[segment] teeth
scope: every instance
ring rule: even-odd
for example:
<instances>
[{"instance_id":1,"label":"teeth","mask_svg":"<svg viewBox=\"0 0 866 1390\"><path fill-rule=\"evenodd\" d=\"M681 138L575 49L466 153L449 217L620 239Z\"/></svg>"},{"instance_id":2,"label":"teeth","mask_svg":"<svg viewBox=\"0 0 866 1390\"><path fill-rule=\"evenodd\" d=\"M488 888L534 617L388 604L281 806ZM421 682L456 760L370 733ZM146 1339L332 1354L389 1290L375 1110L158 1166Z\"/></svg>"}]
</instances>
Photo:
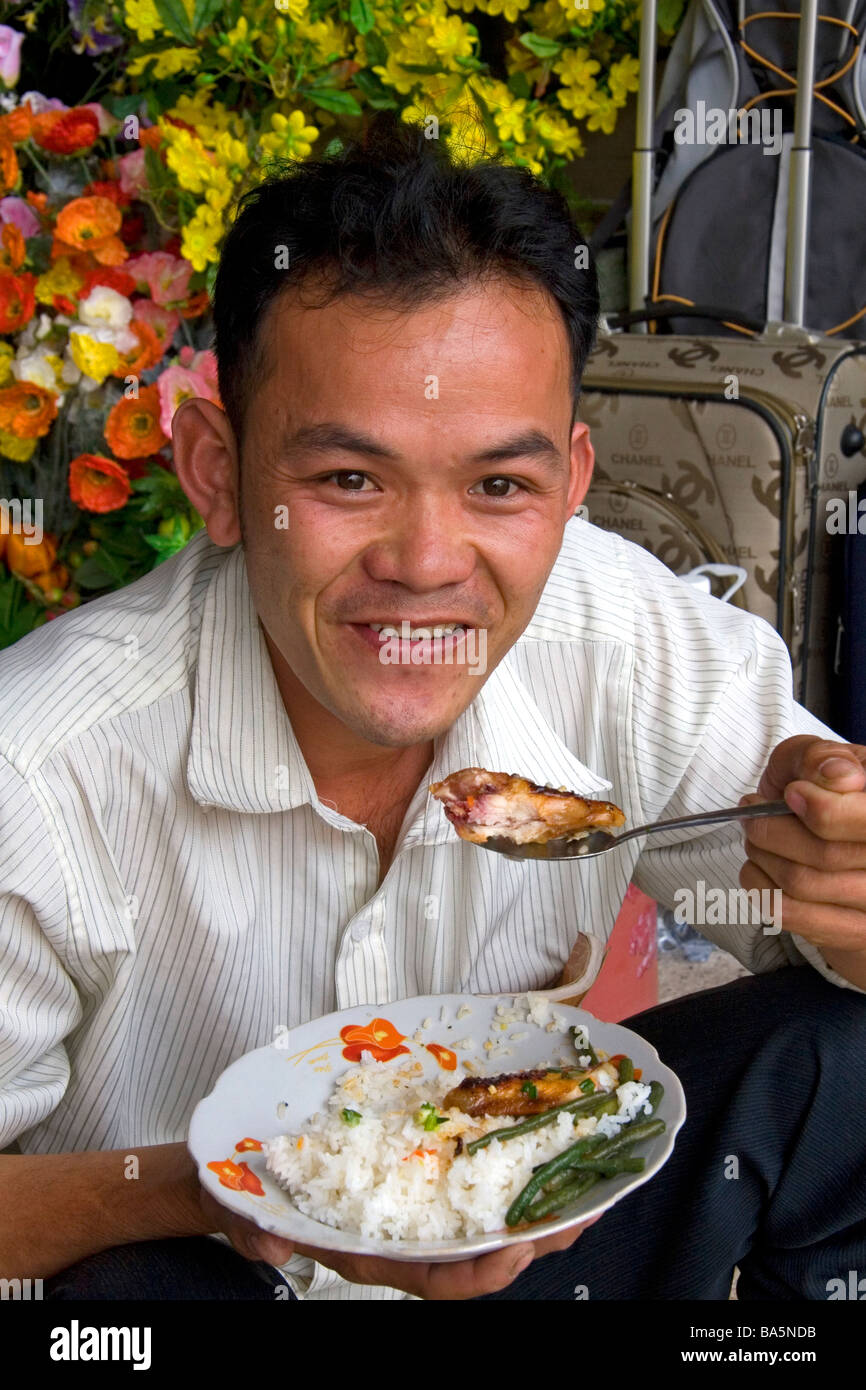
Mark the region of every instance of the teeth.
<instances>
[{"instance_id":1,"label":"teeth","mask_svg":"<svg viewBox=\"0 0 866 1390\"><path fill-rule=\"evenodd\" d=\"M450 623L429 627L418 626L409 629L409 640L425 640L463 633L467 630L464 625L459 623ZM403 637L402 630L394 626L380 623L367 623L368 627L379 635L382 641Z\"/></svg>"}]
</instances>

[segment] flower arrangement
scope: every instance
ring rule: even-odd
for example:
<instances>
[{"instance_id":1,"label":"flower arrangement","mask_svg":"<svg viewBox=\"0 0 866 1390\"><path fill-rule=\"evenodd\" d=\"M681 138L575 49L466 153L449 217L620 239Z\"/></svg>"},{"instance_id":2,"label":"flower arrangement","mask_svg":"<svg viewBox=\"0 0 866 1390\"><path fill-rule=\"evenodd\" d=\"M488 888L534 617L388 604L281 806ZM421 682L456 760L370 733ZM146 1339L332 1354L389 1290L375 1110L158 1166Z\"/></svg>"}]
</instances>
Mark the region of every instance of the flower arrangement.
<instances>
[{"instance_id":1,"label":"flower arrangement","mask_svg":"<svg viewBox=\"0 0 866 1390\"><path fill-rule=\"evenodd\" d=\"M456 160L469 163L490 152L540 175L574 199L567 167L584 152L585 132L611 132L637 81L639 0L262 0L31 0L32 9L7 4L24 29L0 28L0 647L86 598L128 583L177 550L202 523L181 490L171 463L171 418L180 401L197 394L219 404L208 303L222 242L238 197L264 175L272 161L301 160L336 149L377 110L391 109L447 144ZM33 91L15 95L37 14L54 14L62 39L90 70L90 88L70 103ZM25 537L10 510L25 498L44 500L50 530ZM685 0L661 0L660 29L670 38Z\"/></svg>"}]
</instances>

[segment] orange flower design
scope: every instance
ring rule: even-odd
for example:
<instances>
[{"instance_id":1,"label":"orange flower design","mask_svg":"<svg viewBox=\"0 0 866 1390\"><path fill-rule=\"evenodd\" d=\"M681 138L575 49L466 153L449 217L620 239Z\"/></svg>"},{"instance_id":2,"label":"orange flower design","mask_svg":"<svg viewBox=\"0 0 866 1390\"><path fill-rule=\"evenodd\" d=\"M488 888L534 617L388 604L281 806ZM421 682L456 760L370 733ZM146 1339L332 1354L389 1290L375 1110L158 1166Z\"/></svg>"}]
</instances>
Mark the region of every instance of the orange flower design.
<instances>
[{"instance_id":1,"label":"orange flower design","mask_svg":"<svg viewBox=\"0 0 866 1390\"><path fill-rule=\"evenodd\" d=\"M32 120L32 134L36 144L46 151L61 155L78 154L93 145L99 135L99 123L95 113L85 108L72 108L65 111L50 110L36 115Z\"/></svg>"},{"instance_id":2,"label":"orange flower design","mask_svg":"<svg viewBox=\"0 0 866 1390\"><path fill-rule=\"evenodd\" d=\"M28 271L17 275L7 271L0 270L0 333L5 334L17 332L29 322L35 311L35 295L34 290L35 276Z\"/></svg>"},{"instance_id":3,"label":"orange flower design","mask_svg":"<svg viewBox=\"0 0 866 1390\"><path fill-rule=\"evenodd\" d=\"M0 267L7 270L16 271L23 263L26 252L26 245L24 237L19 227L13 223L4 223L0 235Z\"/></svg>"},{"instance_id":4,"label":"orange flower design","mask_svg":"<svg viewBox=\"0 0 866 1390\"><path fill-rule=\"evenodd\" d=\"M256 1151L262 1151L262 1144L256 1139L247 1137L241 1140L236 1146L235 1152Z\"/></svg>"},{"instance_id":5,"label":"orange flower design","mask_svg":"<svg viewBox=\"0 0 866 1390\"><path fill-rule=\"evenodd\" d=\"M456 1070L457 1064L456 1052L442 1045L434 1043L425 1044L427 1050L433 1055L441 1068L447 1071L452 1071Z\"/></svg>"},{"instance_id":6,"label":"orange flower design","mask_svg":"<svg viewBox=\"0 0 866 1390\"><path fill-rule=\"evenodd\" d=\"M347 1046L343 1048L342 1054L345 1059L351 1061L360 1061L362 1052L369 1052L378 1061L385 1061L402 1054L409 1054L409 1049L402 1045L405 1039L388 1020L376 1017L368 1026L348 1025L341 1030L340 1037Z\"/></svg>"},{"instance_id":7,"label":"orange flower design","mask_svg":"<svg viewBox=\"0 0 866 1390\"><path fill-rule=\"evenodd\" d=\"M51 570L56 558L56 542L52 536L45 534L40 544L26 544L23 535L11 531L6 538L6 562L10 570L25 578L33 578Z\"/></svg>"},{"instance_id":8,"label":"orange flower design","mask_svg":"<svg viewBox=\"0 0 866 1390\"><path fill-rule=\"evenodd\" d=\"M79 250L94 251L107 243L119 230L122 220L121 212L114 202L99 196L75 198L63 207L57 217L56 232L60 241Z\"/></svg>"},{"instance_id":9,"label":"orange flower design","mask_svg":"<svg viewBox=\"0 0 866 1390\"><path fill-rule=\"evenodd\" d=\"M258 1177L249 1168L246 1162L236 1163L231 1160L224 1160L217 1162L211 1162L206 1165L208 1169L214 1172L217 1176L221 1185L236 1191L245 1191L257 1196L264 1196L264 1189Z\"/></svg>"},{"instance_id":10,"label":"orange flower design","mask_svg":"<svg viewBox=\"0 0 866 1390\"><path fill-rule=\"evenodd\" d=\"M158 451L168 440L159 423L160 405L158 387L153 384L141 388L138 399L122 399L115 404L107 418L105 428L105 437L114 454L123 459L142 458Z\"/></svg>"},{"instance_id":11,"label":"orange flower design","mask_svg":"<svg viewBox=\"0 0 866 1390\"><path fill-rule=\"evenodd\" d=\"M12 191L18 183L20 172L17 156L10 140L4 137L0 139L0 189L4 194Z\"/></svg>"},{"instance_id":12,"label":"orange flower design","mask_svg":"<svg viewBox=\"0 0 866 1390\"><path fill-rule=\"evenodd\" d=\"M124 506L131 493L131 486L129 476L125 469L113 459L98 455L83 453L70 462L69 490L72 501L85 510L101 513L117 510Z\"/></svg>"},{"instance_id":13,"label":"orange flower design","mask_svg":"<svg viewBox=\"0 0 866 1390\"><path fill-rule=\"evenodd\" d=\"M46 435L57 415L56 396L50 391L37 384L29 382L19 382L11 386L0 388L0 428L22 439L31 439Z\"/></svg>"}]
</instances>

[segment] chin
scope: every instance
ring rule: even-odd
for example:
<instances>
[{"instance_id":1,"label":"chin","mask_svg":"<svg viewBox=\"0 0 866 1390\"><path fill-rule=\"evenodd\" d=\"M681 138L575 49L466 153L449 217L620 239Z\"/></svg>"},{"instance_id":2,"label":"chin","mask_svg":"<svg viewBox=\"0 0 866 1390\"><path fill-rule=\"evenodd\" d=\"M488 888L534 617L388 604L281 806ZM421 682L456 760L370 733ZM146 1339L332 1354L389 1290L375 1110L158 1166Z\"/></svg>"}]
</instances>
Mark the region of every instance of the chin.
<instances>
[{"instance_id":1,"label":"chin","mask_svg":"<svg viewBox=\"0 0 866 1390\"><path fill-rule=\"evenodd\" d=\"M429 701L420 699L410 701L404 700L385 705L373 703L365 707L359 702L348 709L335 707L334 711L345 724L370 743L381 746L396 747L408 747L427 742L447 731L470 701L461 703L451 702L445 707L431 709Z\"/></svg>"}]
</instances>

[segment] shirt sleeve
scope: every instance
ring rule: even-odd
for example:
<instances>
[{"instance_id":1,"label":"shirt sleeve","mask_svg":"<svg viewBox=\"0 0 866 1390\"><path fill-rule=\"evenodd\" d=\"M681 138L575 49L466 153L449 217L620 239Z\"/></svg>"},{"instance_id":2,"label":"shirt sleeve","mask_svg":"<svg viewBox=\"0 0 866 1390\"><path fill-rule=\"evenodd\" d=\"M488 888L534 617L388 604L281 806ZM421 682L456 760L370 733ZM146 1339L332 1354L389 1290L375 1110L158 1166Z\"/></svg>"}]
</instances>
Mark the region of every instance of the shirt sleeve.
<instances>
[{"instance_id":1,"label":"shirt sleeve","mask_svg":"<svg viewBox=\"0 0 866 1390\"><path fill-rule=\"evenodd\" d=\"M15 1139L50 1115L62 1099L69 1081L70 1066L63 1040L82 1018L79 996L62 960L68 929L67 897L61 869L42 812L26 781L0 755L0 1150L9 1147Z\"/></svg>"},{"instance_id":2,"label":"shirt sleeve","mask_svg":"<svg viewBox=\"0 0 866 1390\"><path fill-rule=\"evenodd\" d=\"M653 569L651 585L638 573L640 599L636 610L633 745L644 822L668 819L737 804L743 795L755 792L774 746L797 733L845 741L794 700L790 657L782 639L765 621L704 594L683 583L644 551L636 567ZM673 832L647 840L632 876L636 885L664 906L679 911L705 935L755 973L807 962L838 987L864 992L833 970L815 945L773 924L766 930L739 887L739 873L747 858L741 823L733 822L701 832ZM698 922L688 910L703 903Z\"/></svg>"}]
</instances>

